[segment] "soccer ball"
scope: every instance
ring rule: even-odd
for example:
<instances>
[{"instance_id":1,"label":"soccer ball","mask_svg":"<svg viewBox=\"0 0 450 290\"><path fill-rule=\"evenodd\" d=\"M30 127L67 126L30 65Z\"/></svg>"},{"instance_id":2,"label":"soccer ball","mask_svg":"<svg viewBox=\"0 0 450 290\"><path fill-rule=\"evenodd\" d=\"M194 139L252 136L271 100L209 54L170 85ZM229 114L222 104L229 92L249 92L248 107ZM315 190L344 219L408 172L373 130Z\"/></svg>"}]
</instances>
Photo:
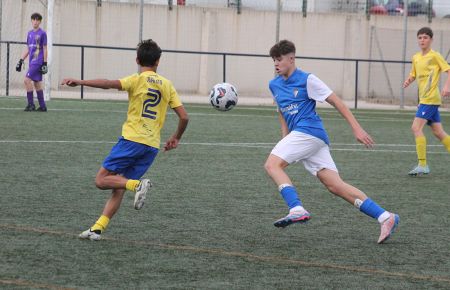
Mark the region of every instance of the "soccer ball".
<instances>
[{"instance_id":1,"label":"soccer ball","mask_svg":"<svg viewBox=\"0 0 450 290\"><path fill-rule=\"evenodd\" d=\"M210 102L212 106L216 109L220 111L228 111L232 109L236 105L238 100L238 96L236 88L232 85L228 83L219 83L214 86L211 91L210 96Z\"/></svg>"}]
</instances>

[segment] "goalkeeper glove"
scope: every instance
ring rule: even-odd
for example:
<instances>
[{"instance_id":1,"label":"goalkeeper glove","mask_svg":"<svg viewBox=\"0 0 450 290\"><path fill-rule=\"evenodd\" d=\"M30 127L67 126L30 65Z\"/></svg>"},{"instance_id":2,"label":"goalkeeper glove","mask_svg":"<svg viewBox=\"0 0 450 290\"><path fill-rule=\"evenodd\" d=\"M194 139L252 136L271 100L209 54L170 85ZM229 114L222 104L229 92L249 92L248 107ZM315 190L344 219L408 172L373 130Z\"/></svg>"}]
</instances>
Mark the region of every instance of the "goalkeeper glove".
<instances>
[{"instance_id":1,"label":"goalkeeper glove","mask_svg":"<svg viewBox=\"0 0 450 290\"><path fill-rule=\"evenodd\" d=\"M17 72L21 72L23 63L25 61L22 59L20 59L16 66L16 70Z\"/></svg>"},{"instance_id":2,"label":"goalkeeper glove","mask_svg":"<svg viewBox=\"0 0 450 290\"><path fill-rule=\"evenodd\" d=\"M47 62L43 62L43 63L40 68L40 72L43 74L46 74L48 71Z\"/></svg>"}]
</instances>

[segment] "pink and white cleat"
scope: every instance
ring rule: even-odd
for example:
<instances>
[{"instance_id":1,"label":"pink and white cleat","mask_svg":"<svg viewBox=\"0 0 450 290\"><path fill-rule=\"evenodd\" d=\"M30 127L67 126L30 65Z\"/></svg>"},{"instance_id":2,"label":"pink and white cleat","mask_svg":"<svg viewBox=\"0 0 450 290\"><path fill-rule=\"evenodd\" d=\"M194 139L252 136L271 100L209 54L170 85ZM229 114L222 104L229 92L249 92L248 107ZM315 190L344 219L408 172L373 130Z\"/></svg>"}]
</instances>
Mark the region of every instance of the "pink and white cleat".
<instances>
[{"instance_id":1,"label":"pink and white cleat","mask_svg":"<svg viewBox=\"0 0 450 290\"><path fill-rule=\"evenodd\" d=\"M378 244L380 244L386 241L395 231L398 225L400 220L399 215L391 213L388 219L381 224L381 232L378 240Z\"/></svg>"},{"instance_id":2,"label":"pink and white cleat","mask_svg":"<svg viewBox=\"0 0 450 290\"><path fill-rule=\"evenodd\" d=\"M283 228L292 224L297 223L304 223L308 221L311 217L309 213L307 211L303 211L301 212L292 212L287 215L287 216L276 221L275 220L274 226L277 227L281 227Z\"/></svg>"}]
</instances>

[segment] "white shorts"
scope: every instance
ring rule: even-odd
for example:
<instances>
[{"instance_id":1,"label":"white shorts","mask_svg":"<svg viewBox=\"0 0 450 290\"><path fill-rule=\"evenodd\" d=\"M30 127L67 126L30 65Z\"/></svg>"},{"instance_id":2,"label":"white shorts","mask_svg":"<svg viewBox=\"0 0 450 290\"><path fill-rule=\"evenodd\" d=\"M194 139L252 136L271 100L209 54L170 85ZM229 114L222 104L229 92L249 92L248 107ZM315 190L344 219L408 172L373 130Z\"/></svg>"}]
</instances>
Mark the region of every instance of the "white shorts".
<instances>
[{"instance_id":1,"label":"white shorts","mask_svg":"<svg viewBox=\"0 0 450 290\"><path fill-rule=\"evenodd\" d=\"M297 162L302 161L304 166L307 171L316 176L317 172L325 168L338 172L338 171L330 153L329 146L322 140L311 135L296 131L291 131L288 135L278 142L270 153L284 160L290 164Z\"/></svg>"}]
</instances>

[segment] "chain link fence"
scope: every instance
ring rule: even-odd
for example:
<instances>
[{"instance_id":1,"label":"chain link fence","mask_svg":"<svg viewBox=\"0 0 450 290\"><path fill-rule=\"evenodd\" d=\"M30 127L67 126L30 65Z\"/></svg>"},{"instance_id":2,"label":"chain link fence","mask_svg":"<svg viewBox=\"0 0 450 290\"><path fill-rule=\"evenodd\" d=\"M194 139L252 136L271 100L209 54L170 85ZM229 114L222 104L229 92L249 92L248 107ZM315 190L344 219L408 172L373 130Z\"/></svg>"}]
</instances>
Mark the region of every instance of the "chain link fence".
<instances>
[{"instance_id":1,"label":"chain link fence","mask_svg":"<svg viewBox=\"0 0 450 290\"><path fill-rule=\"evenodd\" d=\"M400 87L411 66L407 63L417 50L416 31L423 26L431 26L435 33L433 48L438 51L448 60L450 55L450 18L445 17L450 13L450 0L423 1L359 0L155 0L54 0L53 38L55 44L66 44L124 48L125 50L86 48L83 55L79 47L54 46L53 56L51 89L53 97L79 97L79 93L61 87L57 84L64 77L80 77L84 57L85 71L83 77L87 79L98 77L116 79L135 72L137 68L133 49L141 38L154 38L165 51L158 71L173 81L181 94L203 98L214 84L223 80L223 71L226 70L226 79L237 86L242 98L257 99L264 104L272 101L266 84L274 76L272 60L268 57L238 56L232 54L252 54L265 56L272 45L279 39L290 39L297 45L298 66L317 75L345 99L351 100L356 97L371 102L399 104L414 104L418 98L415 86L405 91ZM33 12L40 12L44 17L43 28L47 29L47 0L3 0L0 5L1 18L0 26L0 95L5 95L7 77L9 82L10 95L23 96L23 75L15 72L14 67L24 48L23 44L11 44L7 55L6 41L23 42L31 27L30 16ZM423 7L432 9L414 15L406 11L420 2ZM88 89L87 93L111 97L113 93ZM222 55L197 54L201 52L228 53L225 64Z\"/></svg>"}]
</instances>

